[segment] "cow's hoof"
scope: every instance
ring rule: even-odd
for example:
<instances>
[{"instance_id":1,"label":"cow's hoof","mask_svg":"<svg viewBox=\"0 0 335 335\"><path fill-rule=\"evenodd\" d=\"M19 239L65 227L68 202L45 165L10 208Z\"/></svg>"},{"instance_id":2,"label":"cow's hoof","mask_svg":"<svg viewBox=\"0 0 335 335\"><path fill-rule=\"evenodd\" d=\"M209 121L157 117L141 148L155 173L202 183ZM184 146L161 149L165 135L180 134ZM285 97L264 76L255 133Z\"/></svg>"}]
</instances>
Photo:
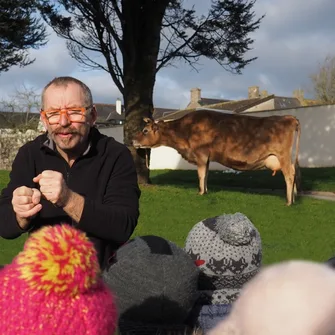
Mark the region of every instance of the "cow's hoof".
<instances>
[{"instance_id":1,"label":"cow's hoof","mask_svg":"<svg viewBox=\"0 0 335 335\"><path fill-rule=\"evenodd\" d=\"M285 206L286 205L287 206L291 206L292 204L293 203L286 202Z\"/></svg>"},{"instance_id":2,"label":"cow's hoof","mask_svg":"<svg viewBox=\"0 0 335 335\"><path fill-rule=\"evenodd\" d=\"M207 192L203 192L199 191L198 194L199 195L203 195L207 194Z\"/></svg>"}]
</instances>

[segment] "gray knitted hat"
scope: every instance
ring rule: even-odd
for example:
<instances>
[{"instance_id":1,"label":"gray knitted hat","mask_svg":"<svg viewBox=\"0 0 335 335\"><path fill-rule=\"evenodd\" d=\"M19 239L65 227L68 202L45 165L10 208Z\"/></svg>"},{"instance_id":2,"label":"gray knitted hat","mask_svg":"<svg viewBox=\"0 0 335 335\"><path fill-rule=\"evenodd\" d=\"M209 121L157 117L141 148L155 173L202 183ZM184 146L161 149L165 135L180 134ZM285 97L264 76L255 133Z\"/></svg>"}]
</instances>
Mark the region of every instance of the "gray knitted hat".
<instances>
[{"instance_id":1,"label":"gray knitted hat","mask_svg":"<svg viewBox=\"0 0 335 335\"><path fill-rule=\"evenodd\" d=\"M161 332L165 328L171 330L177 328L184 329L185 321L198 297L197 286L200 271L186 252L175 244L158 236L144 236L134 238L117 250L111 262L111 266L102 274L105 281L115 294L119 317L119 329L122 334L147 334Z\"/></svg>"},{"instance_id":2,"label":"gray knitted hat","mask_svg":"<svg viewBox=\"0 0 335 335\"><path fill-rule=\"evenodd\" d=\"M199 278L199 289L201 292L201 297L209 304L229 304L236 300L243 285L253 277L259 270L261 265L262 255L261 239L258 231L249 219L244 215L240 213L235 213L208 218L196 224L189 233L186 240L185 250L189 254L201 271Z\"/></svg>"}]
</instances>

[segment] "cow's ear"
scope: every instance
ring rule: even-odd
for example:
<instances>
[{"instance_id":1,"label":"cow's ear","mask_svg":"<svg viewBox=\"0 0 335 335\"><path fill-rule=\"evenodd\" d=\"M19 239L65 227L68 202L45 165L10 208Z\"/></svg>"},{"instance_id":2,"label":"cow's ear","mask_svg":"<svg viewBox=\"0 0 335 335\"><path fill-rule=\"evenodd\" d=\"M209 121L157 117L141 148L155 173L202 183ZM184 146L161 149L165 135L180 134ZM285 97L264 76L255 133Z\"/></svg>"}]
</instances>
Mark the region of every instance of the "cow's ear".
<instances>
[{"instance_id":1,"label":"cow's ear","mask_svg":"<svg viewBox=\"0 0 335 335\"><path fill-rule=\"evenodd\" d=\"M154 125L153 123L152 128L154 132L159 130L159 121L154 121Z\"/></svg>"},{"instance_id":2,"label":"cow's ear","mask_svg":"<svg viewBox=\"0 0 335 335\"><path fill-rule=\"evenodd\" d=\"M148 118L149 117L144 117L143 119L145 123L152 123L152 119Z\"/></svg>"}]
</instances>

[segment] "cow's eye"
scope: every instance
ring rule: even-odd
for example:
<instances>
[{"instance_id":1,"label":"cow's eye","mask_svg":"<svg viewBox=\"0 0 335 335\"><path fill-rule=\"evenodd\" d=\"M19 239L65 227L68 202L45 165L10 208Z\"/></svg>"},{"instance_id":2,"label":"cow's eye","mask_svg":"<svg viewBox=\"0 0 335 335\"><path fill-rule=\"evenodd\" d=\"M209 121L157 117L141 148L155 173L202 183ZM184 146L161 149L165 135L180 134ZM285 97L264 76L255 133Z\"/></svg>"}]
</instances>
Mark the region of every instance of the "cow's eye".
<instances>
[{"instance_id":1,"label":"cow's eye","mask_svg":"<svg viewBox=\"0 0 335 335\"><path fill-rule=\"evenodd\" d=\"M146 129L143 129L143 134L145 134L145 135L148 133L148 129L144 128Z\"/></svg>"}]
</instances>

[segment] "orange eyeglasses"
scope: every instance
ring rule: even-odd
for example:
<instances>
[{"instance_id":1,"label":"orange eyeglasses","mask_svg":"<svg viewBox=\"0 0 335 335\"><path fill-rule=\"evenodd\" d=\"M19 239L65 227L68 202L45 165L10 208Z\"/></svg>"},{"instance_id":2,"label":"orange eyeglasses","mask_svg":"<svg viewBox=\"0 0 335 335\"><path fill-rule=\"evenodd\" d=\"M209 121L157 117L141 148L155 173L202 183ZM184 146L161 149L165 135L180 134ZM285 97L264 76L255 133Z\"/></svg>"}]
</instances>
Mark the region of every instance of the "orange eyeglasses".
<instances>
[{"instance_id":1,"label":"orange eyeglasses","mask_svg":"<svg viewBox=\"0 0 335 335\"><path fill-rule=\"evenodd\" d=\"M46 119L51 125L59 123L62 114L66 116L69 122L84 123L86 118L87 114L86 115L87 110L92 108L92 106L87 106L89 107L81 107L67 108L55 110L50 110L46 111L42 110L40 112L42 117Z\"/></svg>"}]
</instances>

